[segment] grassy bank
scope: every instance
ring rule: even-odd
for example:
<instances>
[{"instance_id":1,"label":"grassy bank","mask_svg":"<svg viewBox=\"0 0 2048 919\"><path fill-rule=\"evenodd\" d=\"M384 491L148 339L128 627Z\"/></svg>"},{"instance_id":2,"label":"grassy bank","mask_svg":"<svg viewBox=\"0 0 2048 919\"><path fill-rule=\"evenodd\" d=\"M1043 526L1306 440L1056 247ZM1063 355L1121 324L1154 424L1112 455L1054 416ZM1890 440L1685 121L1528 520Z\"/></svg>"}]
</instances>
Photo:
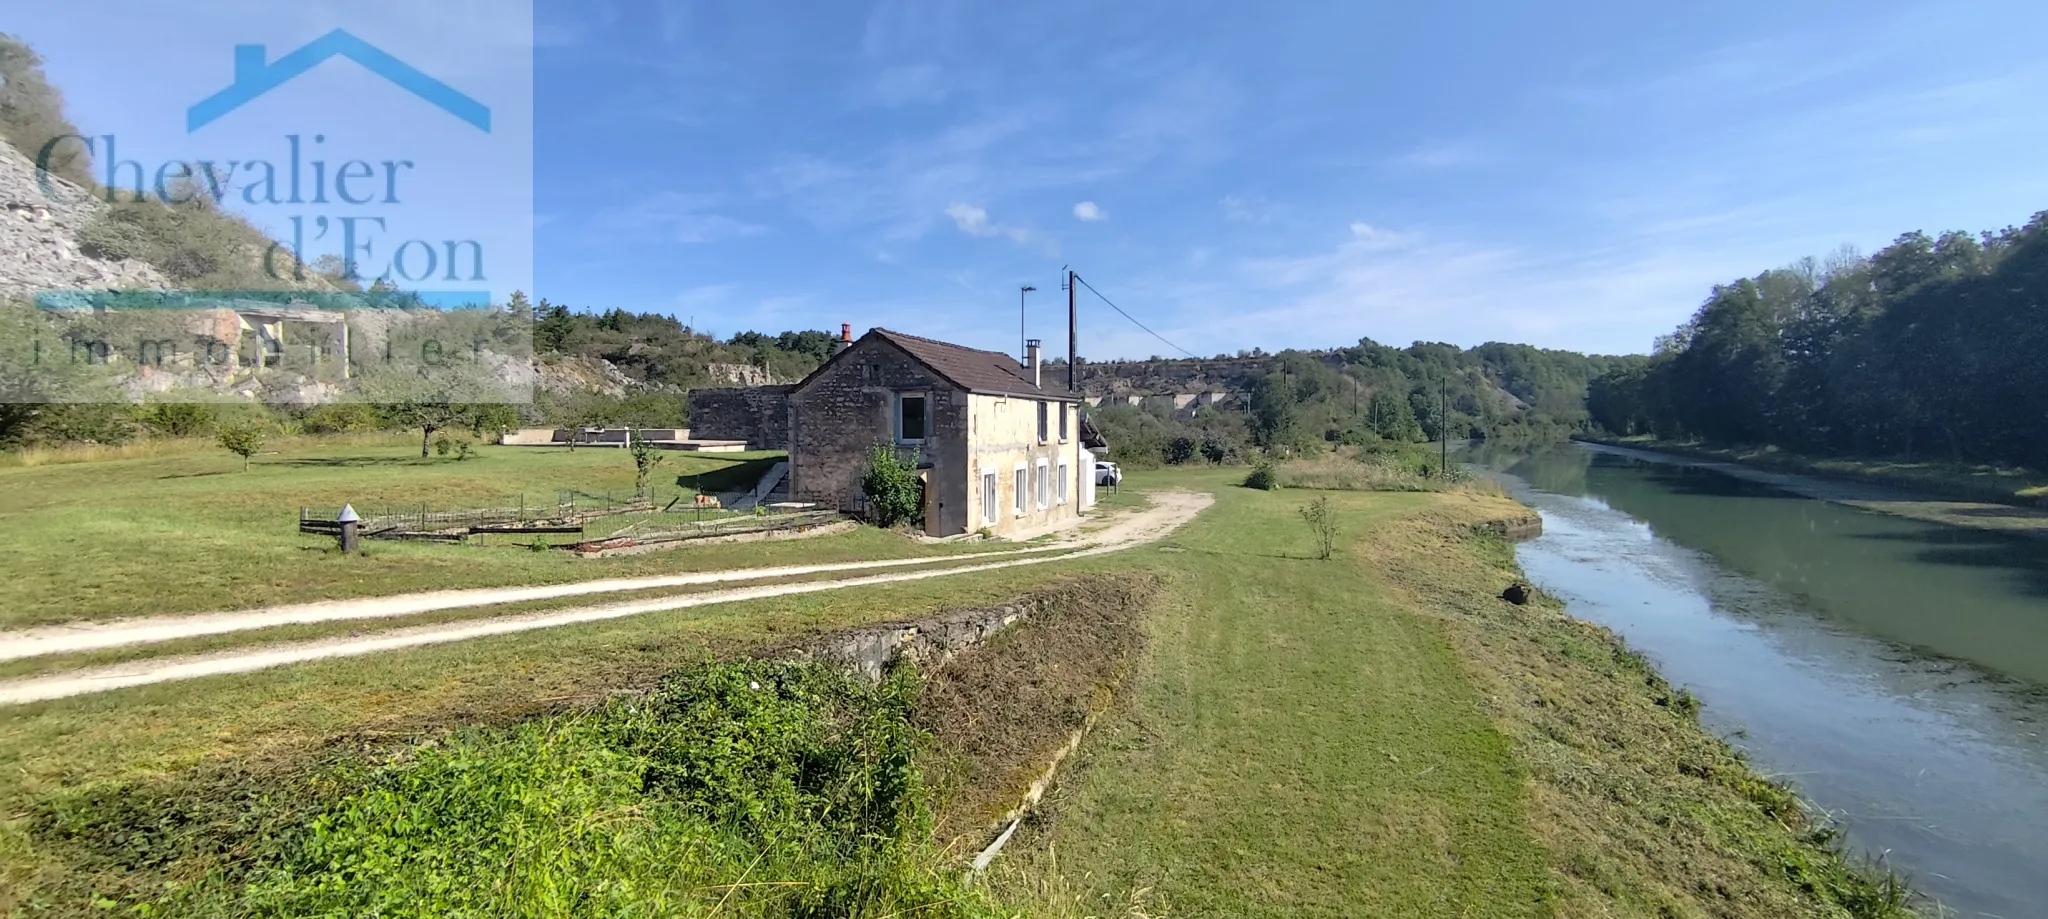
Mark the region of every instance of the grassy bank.
<instances>
[{"instance_id":1,"label":"grassy bank","mask_svg":"<svg viewBox=\"0 0 2048 919\"><path fill-rule=\"evenodd\" d=\"M300 506L336 508L350 502L360 510L425 503L436 509L516 506L522 495L534 506L553 503L562 490L629 495L635 487L634 463L624 450L485 447L466 460L419 457L416 444L374 442L292 443L243 472L239 459L217 450L76 463L0 468L0 555L9 559L10 593L0 612L0 630L77 620L243 608L444 588L522 585L733 567L950 554L963 547L919 543L870 529L802 542L696 546L638 556L594 560L515 548L367 541L367 557L341 556L330 539L298 535L296 521ZM703 476L719 489L757 472L766 455L669 453L654 479L663 501L679 492L675 478Z\"/></svg>"},{"instance_id":2,"label":"grassy bank","mask_svg":"<svg viewBox=\"0 0 2048 919\"><path fill-rule=\"evenodd\" d=\"M1096 664L1116 657L1075 639L1103 624L1133 621L1147 593L1107 558L1074 564L1048 587L1049 569L1022 569L665 614L240 675L133 689L0 711L0 915L98 915L91 902L106 898L127 907L157 900L167 880L189 887L218 874L242 884L248 867L297 856L276 846L334 802L364 788L418 788L404 783L450 770L499 775L507 785L479 803L529 821L565 820L579 834L651 803L617 797L614 750L595 748L588 717L648 690L679 666L705 658L729 659L831 630L1007 601L1037 590L1057 594L1077 627L1052 631L1053 643L1018 641L1024 652L1071 669L1083 698L1094 691ZM957 803L978 814L980 799L956 777L992 776L987 788L1002 788L1013 766L1038 756L1043 725L1060 724L1068 693L1040 674L1013 688L1008 706L965 725L941 717L940 743L934 794L920 805ZM575 777L580 804L533 812L520 810L559 769ZM426 773L383 773L376 770L445 747L450 752ZM969 655L949 679L971 685L996 671ZM193 909L240 890L214 886ZM673 915L691 915L693 901L672 896ZM514 768L507 760L531 759L532 775ZM653 832L629 818L621 831ZM749 884L777 880L757 868ZM1090 581L1089 571L1115 573L1108 581ZM910 869L930 860L914 852Z\"/></svg>"},{"instance_id":3,"label":"grassy bank","mask_svg":"<svg viewBox=\"0 0 2048 919\"><path fill-rule=\"evenodd\" d=\"M1312 561L1311 537L1294 512L1311 494L1224 487L1212 519L1187 531L1148 629L1150 648L1123 710L1099 728L1034 834L1024 841L1004 882L1027 890L1072 889L1095 908L1178 916L1525 915L1529 916L1900 916L1898 892L1850 868L1784 789L1763 780L1696 722L1696 701L1666 685L1608 632L1570 618L1550 602L1516 608L1496 596L1517 575L1508 543L1472 533L1473 523L1526 512L1508 500L1476 494L1327 493L1338 510L1344 547L1332 561ZM1151 891L1146 904L1129 905L1130 890Z\"/></svg>"},{"instance_id":4,"label":"grassy bank","mask_svg":"<svg viewBox=\"0 0 2048 919\"><path fill-rule=\"evenodd\" d=\"M1786 451L1770 446L1736 446L1661 439L1646 435L1626 437L1579 435L1578 439L1596 443L1658 451L1687 457L1736 463L1767 470L1846 480L1963 501L1978 501L2032 507L2048 507L2048 472L2017 467L1919 459L1888 459L1811 456Z\"/></svg>"}]
</instances>

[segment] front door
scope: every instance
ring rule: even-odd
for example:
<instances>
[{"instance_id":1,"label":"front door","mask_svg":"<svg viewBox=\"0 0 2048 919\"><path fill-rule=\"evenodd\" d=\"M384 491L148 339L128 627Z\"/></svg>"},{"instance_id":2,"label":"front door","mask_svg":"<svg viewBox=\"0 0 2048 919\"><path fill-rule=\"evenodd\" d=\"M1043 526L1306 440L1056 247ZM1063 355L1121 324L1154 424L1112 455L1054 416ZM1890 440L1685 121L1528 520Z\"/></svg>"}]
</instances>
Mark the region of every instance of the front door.
<instances>
[{"instance_id":1,"label":"front door","mask_svg":"<svg viewBox=\"0 0 2048 919\"><path fill-rule=\"evenodd\" d=\"M935 536L945 535L941 532L941 518L938 502L938 491L931 480L932 470L927 469L919 472L921 488L921 503L924 529L927 535Z\"/></svg>"}]
</instances>

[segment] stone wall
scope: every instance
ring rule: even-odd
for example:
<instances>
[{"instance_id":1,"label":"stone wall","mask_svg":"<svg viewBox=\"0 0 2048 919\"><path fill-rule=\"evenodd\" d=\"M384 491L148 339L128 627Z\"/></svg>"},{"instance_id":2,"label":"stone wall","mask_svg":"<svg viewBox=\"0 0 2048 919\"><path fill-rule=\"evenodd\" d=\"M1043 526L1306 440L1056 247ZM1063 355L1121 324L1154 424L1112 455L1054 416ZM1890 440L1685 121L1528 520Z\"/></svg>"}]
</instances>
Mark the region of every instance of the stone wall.
<instances>
[{"instance_id":1,"label":"stone wall","mask_svg":"<svg viewBox=\"0 0 2048 919\"><path fill-rule=\"evenodd\" d=\"M750 448L762 450L789 450L790 407L793 388L790 384L739 388L701 388L689 392L690 432L694 439L746 441Z\"/></svg>"},{"instance_id":2,"label":"stone wall","mask_svg":"<svg viewBox=\"0 0 2048 919\"><path fill-rule=\"evenodd\" d=\"M906 659L923 668L935 668L956 655L1038 612L1045 598L1036 595L1003 606L954 612L921 621L888 623L849 630L807 644L768 651L766 656L791 656L836 661L873 680L879 680L889 666Z\"/></svg>"}]
</instances>

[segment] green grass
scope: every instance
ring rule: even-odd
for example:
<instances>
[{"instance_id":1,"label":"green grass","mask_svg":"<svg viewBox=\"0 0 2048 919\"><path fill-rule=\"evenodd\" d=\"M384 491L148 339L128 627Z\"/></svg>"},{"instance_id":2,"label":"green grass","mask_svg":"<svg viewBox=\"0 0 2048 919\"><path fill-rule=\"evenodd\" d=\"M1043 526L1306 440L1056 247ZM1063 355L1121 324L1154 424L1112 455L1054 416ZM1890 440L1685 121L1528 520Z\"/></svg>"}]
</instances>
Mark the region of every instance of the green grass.
<instances>
[{"instance_id":1,"label":"green grass","mask_svg":"<svg viewBox=\"0 0 2048 919\"><path fill-rule=\"evenodd\" d=\"M1787 790L1763 780L1697 722L1694 708L1604 631L1561 615L1552 603L1513 608L1493 596L1516 573L1507 543L1471 535L1472 522L1527 511L1501 498L1467 493L1330 493L1342 527L1337 558L1321 562L1295 510L1315 493L1238 489L1239 469L1147 473L1129 489L1187 487L1217 492L1220 503L1164 544L1074 562L665 613L0 709L0 913L40 900L59 913L89 912L91 891L124 891L117 907L167 875L191 879L243 850L214 848L222 831L292 844L268 852L297 866L271 890L300 895L336 853L380 851L419 816L442 820L451 810L404 810L430 798L490 804L506 828L457 815L429 830L443 841L525 833L559 862L526 871L549 891L571 888L589 870L640 883L665 864L696 887L733 883L733 861L682 853L682 837L749 855L750 837L666 823L643 786L620 782L611 740L570 729L585 713L615 710L680 666L832 629L1013 600L1052 577L1148 569L1160 584L1144 661L1053 797L1048 822L1012 841L993 880L999 897L1033 904L1031 915L1315 916L1894 916L1898 892L1849 868ZM292 848L309 815L276 808L307 784L343 829L338 848ZM926 892L932 866L921 857L868 876ZM430 866L398 862L382 882L435 889ZM495 854L444 878L494 878ZM69 842L50 822L65 813L92 846ZM317 888L287 911L338 904ZM447 794L484 778L504 795ZM379 799L372 792L400 786L432 793ZM597 833L572 846L546 833ZM899 897L892 910L930 901Z\"/></svg>"},{"instance_id":2,"label":"green grass","mask_svg":"<svg viewBox=\"0 0 2048 919\"><path fill-rule=\"evenodd\" d=\"M1229 487L1241 469L1187 474L1184 479L1215 488L1222 504L1173 543L1185 552L1151 555L1169 561L1167 600L1152 619L1150 661L1141 669L1128 716L1111 723L1089 743L1083 764L1056 803L1052 840L1064 878L1085 878L1104 895L1148 887L1169 916L1253 916L1542 915L1549 888L1547 857L1524 821L1523 774L1507 738L1489 725L1459 661L1436 623L1401 609L1353 556L1314 561L1312 538L1295 513L1303 496ZM1428 496L1332 494L1349 538L1423 506Z\"/></svg>"},{"instance_id":3,"label":"green grass","mask_svg":"<svg viewBox=\"0 0 2048 919\"><path fill-rule=\"evenodd\" d=\"M208 611L445 588L546 584L587 579L762 565L944 555L972 547L925 544L870 529L798 542L700 546L606 560L521 551L516 548L366 541L367 557L346 557L333 550L333 540L297 534L299 507L335 507L352 502L359 510L426 503L435 508L516 506L522 494L535 505L551 504L561 490L628 495L634 490L634 466L624 450L484 447L466 461L418 457L416 445L399 442L346 445L287 445L279 455L259 457L248 473L225 451L0 469L0 556L8 559L10 595L0 610L0 630L87 619ZM656 475L659 502L677 494L676 477L698 475L724 486L758 477L779 455L669 453Z\"/></svg>"},{"instance_id":4,"label":"green grass","mask_svg":"<svg viewBox=\"0 0 2048 919\"><path fill-rule=\"evenodd\" d=\"M2048 472L2012 466L1912 458L1860 458L1805 455L1769 446L1738 446L1661 439L1646 435L1626 437L1585 437L1589 441L1743 464L1770 470L1837 478L1903 489L1951 499L2031 506L2048 506Z\"/></svg>"}]
</instances>

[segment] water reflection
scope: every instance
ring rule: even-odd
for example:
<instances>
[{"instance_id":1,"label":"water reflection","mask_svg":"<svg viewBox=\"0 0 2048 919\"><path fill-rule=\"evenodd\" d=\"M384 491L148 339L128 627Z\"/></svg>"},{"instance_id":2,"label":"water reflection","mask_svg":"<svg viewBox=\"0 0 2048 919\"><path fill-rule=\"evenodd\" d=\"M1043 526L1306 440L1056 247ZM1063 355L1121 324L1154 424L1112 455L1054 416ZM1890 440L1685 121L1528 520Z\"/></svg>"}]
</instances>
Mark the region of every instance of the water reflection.
<instances>
[{"instance_id":1,"label":"water reflection","mask_svg":"<svg viewBox=\"0 0 2048 919\"><path fill-rule=\"evenodd\" d=\"M1561 447L1533 453L1475 451L1466 459L1493 472L1545 516L1546 534L1519 550L1532 578L1567 599L1576 614L1616 628L1707 701L1710 725L1740 732L1761 768L1792 777L1819 806L1842 815L1857 843L1879 853L1964 915L2039 916L2048 900L2048 743L2040 736L2048 719L2048 580L2048 546L1832 506L1708 472Z\"/></svg>"}]
</instances>

